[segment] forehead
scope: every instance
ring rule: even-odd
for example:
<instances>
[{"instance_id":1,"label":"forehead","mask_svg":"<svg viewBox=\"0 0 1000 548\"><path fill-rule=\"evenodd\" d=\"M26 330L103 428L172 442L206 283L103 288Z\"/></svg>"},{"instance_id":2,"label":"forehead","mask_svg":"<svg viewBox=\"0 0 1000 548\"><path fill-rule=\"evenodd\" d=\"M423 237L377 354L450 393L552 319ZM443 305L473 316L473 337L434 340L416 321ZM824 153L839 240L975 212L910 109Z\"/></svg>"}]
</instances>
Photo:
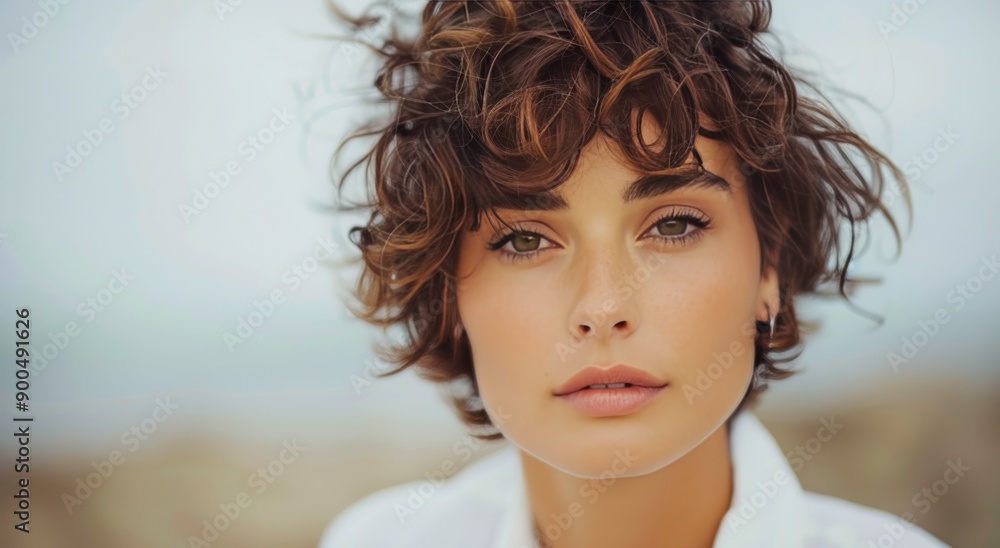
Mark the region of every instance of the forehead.
<instances>
[{"instance_id":1,"label":"forehead","mask_svg":"<svg viewBox=\"0 0 1000 548\"><path fill-rule=\"evenodd\" d=\"M625 158L619 145L600 133L581 152L575 169L563 184L549 191L516 197L502 209L509 210L540 211L557 211L570 209L573 195L584 187L594 188L586 182L598 184L603 188L616 189L612 198L624 205L683 190L711 193L724 200L740 199L745 191L745 179L739 167L738 157L728 144L698 136L693 150L682 167L647 173L635 170Z\"/></svg>"}]
</instances>

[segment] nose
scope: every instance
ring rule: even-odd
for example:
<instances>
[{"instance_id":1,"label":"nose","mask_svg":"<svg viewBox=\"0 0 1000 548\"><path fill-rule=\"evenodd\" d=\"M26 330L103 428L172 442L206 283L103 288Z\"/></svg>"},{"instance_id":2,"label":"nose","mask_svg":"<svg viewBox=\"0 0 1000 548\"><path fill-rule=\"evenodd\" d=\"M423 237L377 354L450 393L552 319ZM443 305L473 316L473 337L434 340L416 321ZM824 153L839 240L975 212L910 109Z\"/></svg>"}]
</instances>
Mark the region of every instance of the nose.
<instances>
[{"instance_id":1,"label":"nose","mask_svg":"<svg viewBox=\"0 0 1000 548\"><path fill-rule=\"evenodd\" d=\"M569 328L574 339L582 340L592 338L626 337L638 327L639 316L638 301L638 290L630 274L633 263L626 252L583 252L582 265L570 271L578 273L570 286L576 291L576 297L571 315Z\"/></svg>"}]
</instances>

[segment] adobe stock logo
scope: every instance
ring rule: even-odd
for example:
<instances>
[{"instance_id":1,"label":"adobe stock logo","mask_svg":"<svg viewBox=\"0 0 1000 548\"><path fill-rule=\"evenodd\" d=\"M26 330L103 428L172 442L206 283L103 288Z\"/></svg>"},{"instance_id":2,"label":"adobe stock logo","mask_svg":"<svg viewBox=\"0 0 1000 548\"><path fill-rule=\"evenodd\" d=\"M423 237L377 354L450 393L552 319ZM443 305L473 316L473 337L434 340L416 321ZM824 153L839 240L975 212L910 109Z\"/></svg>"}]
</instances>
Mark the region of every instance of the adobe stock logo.
<instances>
[{"instance_id":1,"label":"adobe stock logo","mask_svg":"<svg viewBox=\"0 0 1000 548\"><path fill-rule=\"evenodd\" d=\"M668 262L661 256L653 256L633 271L614 283L615 298L606 298L598 309L587 311L586 316L595 325L601 325L607 321L608 315L617 310L621 303L632 299L643 285L653 278L653 273ZM568 358L587 343L584 339L579 339L568 342L558 342L554 348L561 362L566 363Z\"/></svg>"},{"instance_id":2,"label":"adobe stock logo","mask_svg":"<svg viewBox=\"0 0 1000 548\"><path fill-rule=\"evenodd\" d=\"M394 503L393 509L400 524L404 524L427 504L428 500L435 496L439 489L446 484L448 479L460 470L459 464L469 461L475 452L487 444L470 435L466 435L452 446L452 453L459 457L458 462L447 458L437 469L423 473L426 480L410 486L408 490L405 502L398 501ZM494 425L501 427L512 416L503 412L500 406L494 411L487 407L486 411Z\"/></svg>"},{"instance_id":3,"label":"adobe stock logo","mask_svg":"<svg viewBox=\"0 0 1000 548\"><path fill-rule=\"evenodd\" d=\"M604 470L596 477L590 479L579 487L579 496L583 498L591 505L595 504L604 493L637 462L639 458L631 453L630 448L614 450L615 459L608 468ZM574 522L585 514L587 507L576 501L570 503L564 512L550 514L550 523L546 525L543 532L546 538L550 542L557 540L570 529Z\"/></svg>"},{"instance_id":4,"label":"adobe stock logo","mask_svg":"<svg viewBox=\"0 0 1000 548\"><path fill-rule=\"evenodd\" d=\"M886 354L886 360L894 373L899 373L902 365L908 365L952 319L952 313L945 307L939 307L933 314L918 320L916 329L900 338L901 343ZM994 279L1000 271L1000 263L996 255L981 257L974 275L955 285L945 296L946 302L952 304L954 313L960 311L985 288L986 283Z\"/></svg>"},{"instance_id":5,"label":"adobe stock logo","mask_svg":"<svg viewBox=\"0 0 1000 548\"><path fill-rule=\"evenodd\" d=\"M243 0L213 0L212 6L219 20L223 22L227 15L235 11L237 7L239 7L243 4Z\"/></svg>"},{"instance_id":6,"label":"adobe stock logo","mask_svg":"<svg viewBox=\"0 0 1000 548\"><path fill-rule=\"evenodd\" d=\"M713 360L708 366L700 369L694 381L684 383L682 390L688 403L692 404L696 398L701 396L712 387L717 380L723 377L734 364L738 363L737 359L745 354L749 350L738 341L732 341L728 349L721 354L713 352L712 356ZM749 337L756 332L754 323L746 322L741 328L742 335Z\"/></svg>"},{"instance_id":7,"label":"adobe stock logo","mask_svg":"<svg viewBox=\"0 0 1000 548\"><path fill-rule=\"evenodd\" d=\"M22 17L21 22L20 33L9 32L7 37L14 53L18 53L23 46L27 45L28 41L37 36L41 29L47 26L49 22L61 12L61 7L69 4L71 0L38 0L37 5L40 9L36 11L30 17Z\"/></svg>"},{"instance_id":8,"label":"adobe stock logo","mask_svg":"<svg viewBox=\"0 0 1000 548\"><path fill-rule=\"evenodd\" d=\"M816 430L816 435L809 438L802 444L796 445L795 449L788 451L785 455L789 462L795 472L799 472L804 467L806 462L810 461L815 455L819 453L823 446L833 438L845 425L836 422L834 415L828 419L824 417L820 419L821 426Z\"/></svg>"},{"instance_id":9,"label":"adobe stock logo","mask_svg":"<svg viewBox=\"0 0 1000 548\"><path fill-rule=\"evenodd\" d=\"M282 286L275 288L261 301L253 300L253 310L246 314L237 316L235 329L222 333L222 339L231 354L235 352L237 346L244 344L263 324L275 314L279 306L286 302L286 297L297 290L315 273L319 270L321 263L333 259L340 246L328 236L315 238L316 244L310 254L294 264L283 272L281 278Z\"/></svg>"},{"instance_id":10,"label":"adobe stock logo","mask_svg":"<svg viewBox=\"0 0 1000 548\"><path fill-rule=\"evenodd\" d=\"M186 202L178 205L178 211L185 223L190 224L193 217L200 215L230 184L243 170L257 159L267 146L276 140L278 136L289 127L296 116L288 112L288 107L274 107L266 124L258 128L256 132L250 133L235 147L234 151L238 157L229 159L221 170L210 170L207 174L209 181L204 183L200 188L192 188L193 197L190 204Z\"/></svg>"},{"instance_id":11,"label":"adobe stock logo","mask_svg":"<svg viewBox=\"0 0 1000 548\"><path fill-rule=\"evenodd\" d=\"M365 44L369 46L376 46L379 35L389 28L392 19L395 13L400 11L399 3L395 0L386 5L377 5L372 8L369 15L373 17L377 17L377 21L373 24L363 28L355 37L355 44L342 44L340 47L340 53L348 62L352 62L355 57L364 50L360 44Z\"/></svg>"},{"instance_id":12,"label":"adobe stock logo","mask_svg":"<svg viewBox=\"0 0 1000 548\"><path fill-rule=\"evenodd\" d=\"M891 33L898 32L902 27L908 23L913 16L926 4L928 0L905 0L899 4L892 4L892 13L888 21L881 19L878 22L879 29L884 39L888 41Z\"/></svg>"},{"instance_id":13,"label":"adobe stock logo","mask_svg":"<svg viewBox=\"0 0 1000 548\"><path fill-rule=\"evenodd\" d=\"M63 182L67 176L73 173L83 164L84 160L94 154L104 141L106 137L115 131L116 127L114 120L110 117L103 117L94 127L82 129L80 133L82 137L74 143L65 146L66 153L62 159L53 161L49 164L59 182ZM119 121L124 121L158 88L169 74L161 69L160 65L146 67L145 73L138 82L109 103L109 110L116 115Z\"/></svg>"},{"instance_id":14,"label":"adobe stock logo","mask_svg":"<svg viewBox=\"0 0 1000 548\"><path fill-rule=\"evenodd\" d=\"M925 487L911 498L913 506L920 508L921 514L926 514L931 508L932 504L941 500L955 484L957 484L972 467L968 465L963 465L961 458L947 460L947 466L942 477L934 481L930 487ZM858 544L859 548L893 548L898 545L903 546L909 546L911 542L899 543L915 526L917 519L913 512L907 511L898 516L893 516L888 520L883 521L882 528L884 532L873 538L869 538L866 542Z\"/></svg>"},{"instance_id":15,"label":"adobe stock logo","mask_svg":"<svg viewBox=\"0 0 1000 548\"><path fill-rule=\"evenodd\" d=\"M202 530L198 536L189 535L187 540L189 548L207 548L243 515L246 508L250 507L254 499L247 491L241 491L229 502L223 502L218 505L220 512L210 519L201 520ZM307 448L303 445L299 445L295 437L290 442L286 440L281 443L283 447L276 458L271 459L265 466L259 468L247 477L246 484L249 488L254 488L256 495L261 495L294 463Z\"/></svg>"},{"instance_id":16,"label":"adobe stock logo","mask_svg":"<svg viewBox=\"0 0 1000 548\"><path fill-rule=\"evenodd\" d=\"M111 306L136 278L124 268L117 268L111 270L108 282L95 293L87 297L79 303L76 309L77 314L83 319L82 325L73 320L66 322L63 328L55 332L48 332L49 342L43 343L39 342L40 350L36 352L31 364L31 372L33 376L40 374L46 367L65 351L72 341L79 337L84 326L94 321L98 315L109 309Z\"/></svg>"},{"instance_id":17,"label":"adobe stock logo","mask_svg":"<svg viewBox=\"0 0 1000 548\"><path fill-rule=\"evenodd\" d=\"M791 478L782 470L776 470L773 475L772 479L757 482L757 489L748 496L742 496L736 509L730 511L727 515L728 526L734 531L747 524L767 503L778 495L781 486L787 485Z\"/></svg>"},{"instance_id":18,"label":"adobe stock logo","mask_svg":"<svg viewBox=\"0 0 1000 548\"><path fill-rule=\"evenodd\" d=\"M77 508L81 506L102 486L109 480L118 467L122 466L127 460L127 454L118 449L109 452L107 458L99 461L90 461L94 471L82 477L76 477L75 487L72 491L62 493L61 498L68 515L73 515ZM161 425L167 421L180 406L166 399L155 398L155 405L149 416L122 433L120 437L120 443L128 448L128 453L133 453L138 450L141 445L158 431Z\"/></svg>"}]
</instances>

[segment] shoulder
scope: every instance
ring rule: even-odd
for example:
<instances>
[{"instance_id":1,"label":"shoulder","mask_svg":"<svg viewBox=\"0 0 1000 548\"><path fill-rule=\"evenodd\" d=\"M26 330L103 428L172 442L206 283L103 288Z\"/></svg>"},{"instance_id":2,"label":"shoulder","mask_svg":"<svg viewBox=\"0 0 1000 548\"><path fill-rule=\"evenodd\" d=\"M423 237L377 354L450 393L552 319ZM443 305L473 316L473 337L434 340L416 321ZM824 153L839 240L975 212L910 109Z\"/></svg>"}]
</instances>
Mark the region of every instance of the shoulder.
<instances>
[{"instance_id":1,"label":"shoulder","mask_svg":"<svg viewBox=\"0 0 1000 548\"><path fill-rule=\"evenodd\" d=\"M910 513L896 515L889 512L861 505L844 499L812 492L804 492L810 527L809 535L814 545L863 547L876 546L892 546L896 548L939 548L949 546L915 524L917 516Z\"/></svg>"},{"instance_id":2,"label":"shoulder","mask_svg":"<svg viewBox=\"0 0 1000 548\"><path fill-rule=\"evenodd\" d=\"M455 473L456 462L445 460L440 468L423 473L424 479L389 487L370 494L349 506L327 525L320 540L319 548L351 548L361 546L420 547L424 546L449 547L487 545L498 519L508 502L507 489L518 462L515 449L508 447L474 461ZM447 476L450 470L454 477Z\"/></svg>"}]
</instances>

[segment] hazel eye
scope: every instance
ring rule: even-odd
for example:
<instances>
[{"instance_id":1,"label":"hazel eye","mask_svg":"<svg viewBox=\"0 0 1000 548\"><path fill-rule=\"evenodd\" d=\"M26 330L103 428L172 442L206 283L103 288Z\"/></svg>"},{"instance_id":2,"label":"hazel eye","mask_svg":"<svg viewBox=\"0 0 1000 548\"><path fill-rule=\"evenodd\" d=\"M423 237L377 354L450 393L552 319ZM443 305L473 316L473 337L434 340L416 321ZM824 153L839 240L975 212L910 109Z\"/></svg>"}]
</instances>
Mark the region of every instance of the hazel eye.
<instances>
[{"instance_id":1,"label":"hazel eye","mask_svg":"<svg viewBox=\"0 0 1000 548\"><path fill-rule=\"evenodd\" d=\"M495 242L488 244L489 249L500 253L503 258L513 261L524 260L528 259L548 249L548 247L541 247L541 241L546 239L542 235L535 232L521 230L508 233Z\"/></svg>"},{"instance_id":2,"label":"hazel eye","mask_svg":"<svg viewBox=\"0 0 1000 548\"><path fill-rule=\"evenodd\" d=\"M661 236L682 236L687 230L689 223L688 221L682 218L667 218L660 221L655 225Z\"/></svg>"},{"instance_id":3,"label":"hazel eye","mask_svg":"<svg viewBox=\"0 0 1000 548\"><path fill-rule=\"evenodd\" d=\"M516 252L527 252L536 251L539 247L541 239L539 235L531 233L515 233L510 236L509 241Z\"/></svg>"},{"instance_id":4,"label":"hazel eye","mask_svg":"<svg viewBox=\"0 0 1000 548\"><path fill-rule=\"evenodd\" d=\"M649 236L664 245L671 246L678 246L693 243L703 236L710 225L710 221L706 218L702 218L700 214L694 210L683 210L668 213L655 222L648 230Z\"/></svg>"}]
</instances>

